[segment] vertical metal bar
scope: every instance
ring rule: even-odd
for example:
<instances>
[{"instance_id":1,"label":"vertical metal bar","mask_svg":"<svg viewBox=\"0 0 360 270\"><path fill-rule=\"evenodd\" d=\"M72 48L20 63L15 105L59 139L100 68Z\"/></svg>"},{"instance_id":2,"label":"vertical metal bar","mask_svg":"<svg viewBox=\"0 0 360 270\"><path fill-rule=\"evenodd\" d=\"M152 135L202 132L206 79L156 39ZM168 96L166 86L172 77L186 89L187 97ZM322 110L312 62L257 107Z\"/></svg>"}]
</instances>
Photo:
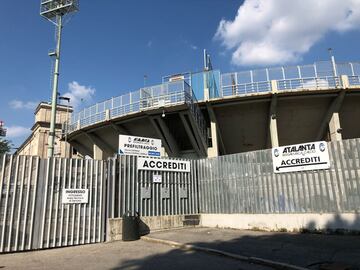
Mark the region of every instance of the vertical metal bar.
<instances>
[{"instance_id":1,"label":"vertical metal bar","mask_svg":"<svg viewBox=\"0 0 360 270\"><path fill-rule=\"evenodd\" d=\"M132 214L135 214L135 196L135 156L132 156L131 163L131 190L129 196L130 194L131 204L131 210Z\"/></svg>"},{"instance_id":2,"label":"vertical metal bar","mask_svg":"<svg viewBox=\"0 0 360 270\"><path fill-rule=\"evenodd\" d=\"M93 172L94 160L91 160L90 165L90 177L89 182L90 180L89 196L89 200L88 217L88 236L86 244L87 243L91 243L91 229L92 211L92 203L93 195L92 197L93 189Z\"/></svg>"},{"instance_id":3,"label":"vertical metal bar","mask_svg":"<svg viewBox=\"0 0 360 270\"><path fill-rule=\"evenodd\" d=\"M130 209L130 199L131 193L130 195L131 189L131 160L132 156L129 156L127 160L127 169L126 167L127 172L126 177L127 175L126 184L126 211L129 211Z\"/></svg>"},{"instance_id":4,"label":"vertical metal bar","mask_svg":"<svg viewBox=\"0 0 360 270\"><path fill-rule=\"evenodd\" d=\"M141 199L140 191L139 178L139 173L137 167L137 157L134 157L134 163L135 181L135 191L134 195L135 203L135 211L139 213L139 203Z\"/></svg>"},{"instance_id":5,"label":"vertical metal bar","mask_svg":"<svg viewBox=\"0 0 360 270\"><path fill-rule=\"evenodd\" d=\"M123 211L122 214L124 214L128 209L128 205L126 199L126 189L128 185L129 179L128 175L129 163L129 156L123 156L123 160L124 166L123 175L122 192L121 196L122 200L122 207Z\"/></svg>"},{"instance_id":6,"label":"vertical metal bar","mask_svg":"<svg viewBox=\"0 0 360 270\"><path fill-rule=\"evenodd\" d=\"M348 199L350 203L350 207L348 210L350 211L355 209L356 207L356 202L354 194L356 189L353 184L352 176L351 171L352 171L349 160L350 159L350 155L349 154L345 155L347 153L353 153L354 149L350 149L350 146L348 146L349 141L347 140L343 140L342 142L341 140L342 148L344 152L343 156L345 160L345 164L342 162L344 174L345 174L345 178L346 176L345 172L347 171L348 173L348 177L343 179L346 183L347 182L349 189L349 197Z\"/></svg>"},{"instance_id":7,"label":"vertical metal bar","mask_svg":"<svg viewBox=\"0 0 360 270\"><path fill-rule=\"evenodd\" d=\"M97 242L101 242L102 240L102 236L101 238L102 233L102 229L103 211L103 190L104 172L104 161L101 161L100 164L101 165L100 169L100 173L99 190L99 202L98 227L98 237Z\"/></svg>"},{"instance_id":8,"label":"vertical metal bar","mask_svg":"<svg viewBox=\"0 0 360 270\"><path fill-rule=\"evenodd\" d=\"M83 204L78 204L77 226L76 243L78 245L80 241L80 235L81 217L81 212ZM81 159L80 162L80 173L79 188L82 189L83 187L82 183L83 179L83 159Z\"/></svg>"},{"instance_id":9,"label":"vertical metal bar","mask_svg":"<svg viewBox=\"0 0 360 270\"><path fill-rule=\"evenodd\" d=\"M11 210L9 228L8 238L8 242L7 251L11 251L11 239L12 235L13 219L14 206L16 197L17 183L18 174L19 164L19 156L17 156L16 159L15 176L13 182L13 191L12 195L13 199L11 205ZM8 189L7 192L5 206L4 219L3 228L3 232L4 232L6 225L6 210L8 202L8 197L10 192L11 180L11 172L10 170L9 175ZM3 234L2 239L4 239L4 235Z\"/></svg>"},{"instance_id":10,"label":"vertical metal bar","mask_svg":"<svg viewBox=\"0 0 360 270\"><path fill-rule=\"evenodd\" d=\"M313 66L314 68L314 73L316 79L318 76L316 63L315 62Z\"/></svg>"},{"instance_id":11,"label":"vertical metal bar","mask_svg":"<svg viewBox=\"0 0 360 270\"><path fill-rule=\"evenodd\" d=\"M345 173L345 168L343 160L344 156L343 149L343 145L338 141L337 141L333 143L334 147L335 145L337 150L336 152L338 153L337 160L339 160L340 161L342 181L343 183L345 195L345 199L344 204L345 202L346 209L342 209L348 212L351 207L350 206L350 200L348 184L346 178L347 180Z\"/></svg>"},{"instance_id":12,"label":"vertical metal bar","mask_svg":"<svg viewBox=\"0 0 360 270\"><path fill-rule=\"evenodd\" d=\"M54 189L55 175L55 166L56 168L57 159L53 157L51 167L51 172L50 195L50 199L48 221L46 244L47 249L49 246L50 248L50 234L52 226L52 218L53 200Z\"/></svg>"},{"instance_id":13,"label":"vertical metal bar","mask_svg":"<svg viewBox=\"0 0 360 270\"><path fill-rule=\"evenodd\" d=\"M71 224L71 236L70 245L74 245L74 240L75 218L76 206L75 204L71 204L72 213ZM77 188L77 184L78 168L78 159L74 159L75 164L74 173L74 178L71 179L72 184L72 188L76 189Z\"/></svg>"},{"instance_id":14,"label":"vertical metal bar","mask_svg":"<svg viewBox=\"0 0 360 270\"><path fill-rule=\"evenodd\" d=\"M27 227L27 219L29 203L30 192L31 186L32 174L33 156L29 157L30 161L28 168L27 186L26 193L25 205L24 214L24 219L22 233L21 247L20 250L24 250L25 246L25 239ZM0 186L0 194L2 191L2 183ZM1 203L1 199L0 197L0 201Z\"/></svg>"},{"instance_id":15,"label":"vertical metal bar","mask_svg":"<svg viewBox=\"0 0 360 270\"><path fill-rule=\"evenodd\" d=\"M171 215L174 215L175 214L174 210L175 212L175 198L174 181L174 174L173 172L169 172L170 182L170 201L171 207L170 211Z\"/></svg>"},{"instance_id":16,"label":"vertical metal bar","mask_svg":"<svg viewBox=\"0 0 360 270\"><path fill-rule=\"evenodd\" d=\"M26 165L27 158L26 156L22 156L22 160L23 164L22 163L21 179L20 184L19 201L17 206L18 210L18 213L16 223L15 241L14 246L14 251L17 251L18 249L18 244L19 232L21 220L22 207L23 193L24 180Z\"/></svg>"},{"instance_id":17,"label":"vertical metal bar","mask_svg":"<svg viewBox=\"0 0 360 270\"><path fill-rule=\"evenodd\" d=\"M48 185L50 170L50 163L52 162L52 158L48 158L47 161L46 173L45 180L45 191L43 209L44 209L42 219L40 241L40 248L43 248L43 244L45 228L46 222L45 222L47 206L47 201Z\"/></svg>"},{"instance_id":18,"label":"vertical metal bar","mask_svg":"<svg viewBox=\"0 0 360 270\"><path fill-rule=\"evenodd\" d=\"M81 244L85 244L85 240L86 224L86 219L87 205L89 204L84 204L83 211L82 231ZM84 188L87 189L88 189L88 168L89 160L85 160L85 169L84 184Z\"/></svg>"},{"instance_id":19,"label":"vertical metal bar","mask_svg":"<svg viewBox=\"0 0 360 270\"><path fill-rule=\"evenodd\" d=\"M353 65L350 61L349 65L350 63L351 72L352 76L355 76Z\"/></svg>"},{"instance_id":20,"label":"vertical metal bar","mask_svg":"<svg viewBox=\"0 0 360 270\"><path fill-rule=\"evenodd\" d=\"M61 206L60 223L59 240L59 246L62 246L63 244L63 235L64 217L64 208L65 208L64 204L61 198ZM63 179L61 187L61 195L64 188L65 189L67 187L66 183L67 175L68 168L67 170L68 159L64 159L63 174Z\"/></svg>"},{"instance_id":21,"label":"vertical metal bar","mask_svg":"<svg viewBox=\"0 0 360 270\"><path fill-rule=\"evenodd\" d=\"M57 183L56 186L56 190L55 195L56 193L56 200L55 198L56 203L55 210L55 214L54 218L55 221L53 235L53 240L52 247L54 247L57 245L56 242L58 218L58 212L60 196L61 177L62 159L63 158L59 158L58 173Z\"/></svg>"},{"instance_id":22,"label":"vertical metal bar","mask_svg":"<svg viewBox=\"0 0 360 270\"><path fill-rule=\"evenodd\" d=\"M39 168L39 162L40 158L38 157L36 157L35 168L35 176L34 181L35 179L34 188L32 202L31 216L29 234L28 249L31 249L32 247L32 241L34 220L35 210L36 199L37 189L38 176ZM30 184L31 186L31 181Z\"/></svg>"},{"instance_id":23,"label":"vertical metal bar","mask_svg":"<svg viewBox=\"0 0 360 270\"><path fill-rule=\"evenodd\" d=\"M360 179L358 169L358 165L356 161L358 159L360 162L360 152L359 141L358 139L354 139L350 141L351 143L351 149L353 149L355 150L351 152L352 156L353 163L352 164L353 167L355 172L355 176L354 181L356 184L357 196L358 200L359 201L355 204L359 206L358 207L359 209L360 203ZM357 158L356 156L357 153Z\"/></svg>"},{"instance_id":24,"label":"vertical metal bar","mask_svg":"<svg viewBox=\"0 0 360 270\"><path fill-rule=\"evenodd\" d=\"M116 170L114 168L113 179L113 191L114 189L113 196L114 194L112 201L113 199L113 208L115 207L116 203L115 197L116 198L118 198L118 204L117 202L118 207L118 210L117 217L121 217L124 212L122 209L123 206L121 202L122 196L123 198L121 191L122 193L122 183L124 180L124 178L122 176L123 171L122 166L122 162L123 158L124 157L120 156L117 163L115 160L114 165L115 168L116 164L118 164L118 169L119 167L118 173L118 177L115 177ZM115 194L115 179L118 179L118 192L117 197Z\"/></svg>"},{"instance_id":25,"label":"vertical metal bar","mask_svg":"<svg viewBox=\"0 0 360 270\"><path fill-rule=\"evenodd\" d=\"M93 223L94 221L93 228L93 238L92 242L96 242L96 229L97 211L97 201L98 183L98 174L99 160L96 160L95 163L95 180L94 187L95 185L94 196L94 205L93 210L94 208L93 219Z\"/></svg>"},{"instance_id":26,"label":"vertical metal bar","mask_svg":"<svg viewBox=\"0 0 360 270\"><path fill-rule=\"evenodd\" d=\"M69 225L70 213L70 209L71 205L69 204L67 204L66 211L67 209L66 220L65 237L65 246L69 245L68 244L69 236ZM70 189L72 185L73 177L73 159L70 159L70 162L69 167L70 165L68 176L68 189Z\"/></svg>"}]
</instances>

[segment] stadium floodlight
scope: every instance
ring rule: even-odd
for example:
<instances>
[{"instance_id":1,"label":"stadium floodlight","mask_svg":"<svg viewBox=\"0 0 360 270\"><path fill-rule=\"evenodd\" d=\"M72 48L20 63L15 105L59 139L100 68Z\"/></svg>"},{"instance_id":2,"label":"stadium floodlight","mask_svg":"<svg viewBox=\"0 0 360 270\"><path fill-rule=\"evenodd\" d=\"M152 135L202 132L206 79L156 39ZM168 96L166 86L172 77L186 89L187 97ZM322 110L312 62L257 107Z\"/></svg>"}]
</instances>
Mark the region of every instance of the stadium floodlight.
<instances>
[{"instance_id":1,"label":"stadium floodlight","mask_svg":"<svg viewBox=\"0 0 360 270\"><path fill-rule=\"evenodd\" d=\"M48 152L47 156L52 158L54 151L55 128L58 86L59 68L60 58L61 36L63 25L63 17L67 15L75 12L79 10L79 0L41 0L40 9L40 15L50 21L56 25L56 50L48 55L55 58L53 78L52 95L51 106L52 104L51 115L50 128L48 142Z\"/></svg>"}]
</instances>

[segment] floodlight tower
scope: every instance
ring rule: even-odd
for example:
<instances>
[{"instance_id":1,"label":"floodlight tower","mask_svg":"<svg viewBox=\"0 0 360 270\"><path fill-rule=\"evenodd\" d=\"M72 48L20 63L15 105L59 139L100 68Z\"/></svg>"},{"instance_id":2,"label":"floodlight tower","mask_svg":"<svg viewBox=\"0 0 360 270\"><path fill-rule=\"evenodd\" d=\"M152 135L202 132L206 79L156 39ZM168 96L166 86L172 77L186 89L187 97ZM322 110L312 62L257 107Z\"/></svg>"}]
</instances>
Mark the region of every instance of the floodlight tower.
<instances>
[{"instance_id":1,"label":"floodlight tower","mask_svg":"<svg viewBox=\"0 0 360 270\"><path fill-rule=\"evenodd\" d=\"M56 48L54 52L49 53L49 56L55 57L54 69L52 91L52 99L51 106L52 104L51 115L50 128L48 140L48 157L52 157L54 150L55 131L56 111L57 104L58 86L59 68L60 58L61 36L62 29L63 25L63 17L71 13L73 13L79 10L79 0L41 0L40 11L40 15L48 20L53 23L56 27Z\"/></svg>"}]
</instances>

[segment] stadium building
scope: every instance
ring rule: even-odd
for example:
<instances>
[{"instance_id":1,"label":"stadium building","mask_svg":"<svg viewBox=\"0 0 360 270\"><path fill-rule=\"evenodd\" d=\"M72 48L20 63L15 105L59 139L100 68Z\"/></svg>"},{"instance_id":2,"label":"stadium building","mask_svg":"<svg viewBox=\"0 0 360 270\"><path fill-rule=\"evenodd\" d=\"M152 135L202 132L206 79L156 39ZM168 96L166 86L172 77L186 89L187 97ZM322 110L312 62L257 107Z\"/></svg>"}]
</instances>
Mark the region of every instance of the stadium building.
<instances>
[{"instance_id":1,"label":"stadium building","mask_svg":"<svg viewBox=\"0 0 360 270\"><path fill-rule=\"evenodd\" d=\"M280 146L321 140L332 141L360 137L360 126L357 121L360 117L360 62L335 63L334 61L323 61L308 65L279 67L229 73L225 73L212 69L209 57L206 55L204 72L184 73L163 77L161 84L144 88L100 102L73 114L67 129L67 140L78 152L96 159L103 159L118 154L119 134L158 138L162 140L163 156L192 158L209 157L257 150Z\"/></svg>"}]
</instances>

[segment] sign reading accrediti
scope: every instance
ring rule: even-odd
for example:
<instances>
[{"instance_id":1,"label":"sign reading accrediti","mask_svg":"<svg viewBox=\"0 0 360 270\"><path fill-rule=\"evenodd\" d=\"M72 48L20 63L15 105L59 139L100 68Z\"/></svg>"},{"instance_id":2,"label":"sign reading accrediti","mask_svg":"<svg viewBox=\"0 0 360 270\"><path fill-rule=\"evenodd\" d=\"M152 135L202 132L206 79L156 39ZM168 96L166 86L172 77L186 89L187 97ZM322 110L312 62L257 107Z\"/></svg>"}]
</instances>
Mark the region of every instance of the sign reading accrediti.
<instances>
[{"instance_id":1,"label":"sign reading accrediti","mask_svg":"<svg viewBox=\"0 0 360 270\"><path fill-rule=\"evenodd\" d=\"M301 171L311 170L328 169L330 168L330 163L327 144L325 141L320 141L316 142L311 142L302 144L290 145L281 147L277 147L272 149L272 153L273 167L274 173L292 172Z\"/></svg>"},{"instance_id":2,"label":"sign reading accrediti","mask_svg":"<svg viewBox=\"0 0 360 270\"><path fill-rule=\"evenodd\" d=\"M143 157L139 157L137 160L137 169L140 170L144 170L163 171L184 172L190 172L190 162L188 161L177 160L157 159Z\"/></svg>"}]
</instances>

